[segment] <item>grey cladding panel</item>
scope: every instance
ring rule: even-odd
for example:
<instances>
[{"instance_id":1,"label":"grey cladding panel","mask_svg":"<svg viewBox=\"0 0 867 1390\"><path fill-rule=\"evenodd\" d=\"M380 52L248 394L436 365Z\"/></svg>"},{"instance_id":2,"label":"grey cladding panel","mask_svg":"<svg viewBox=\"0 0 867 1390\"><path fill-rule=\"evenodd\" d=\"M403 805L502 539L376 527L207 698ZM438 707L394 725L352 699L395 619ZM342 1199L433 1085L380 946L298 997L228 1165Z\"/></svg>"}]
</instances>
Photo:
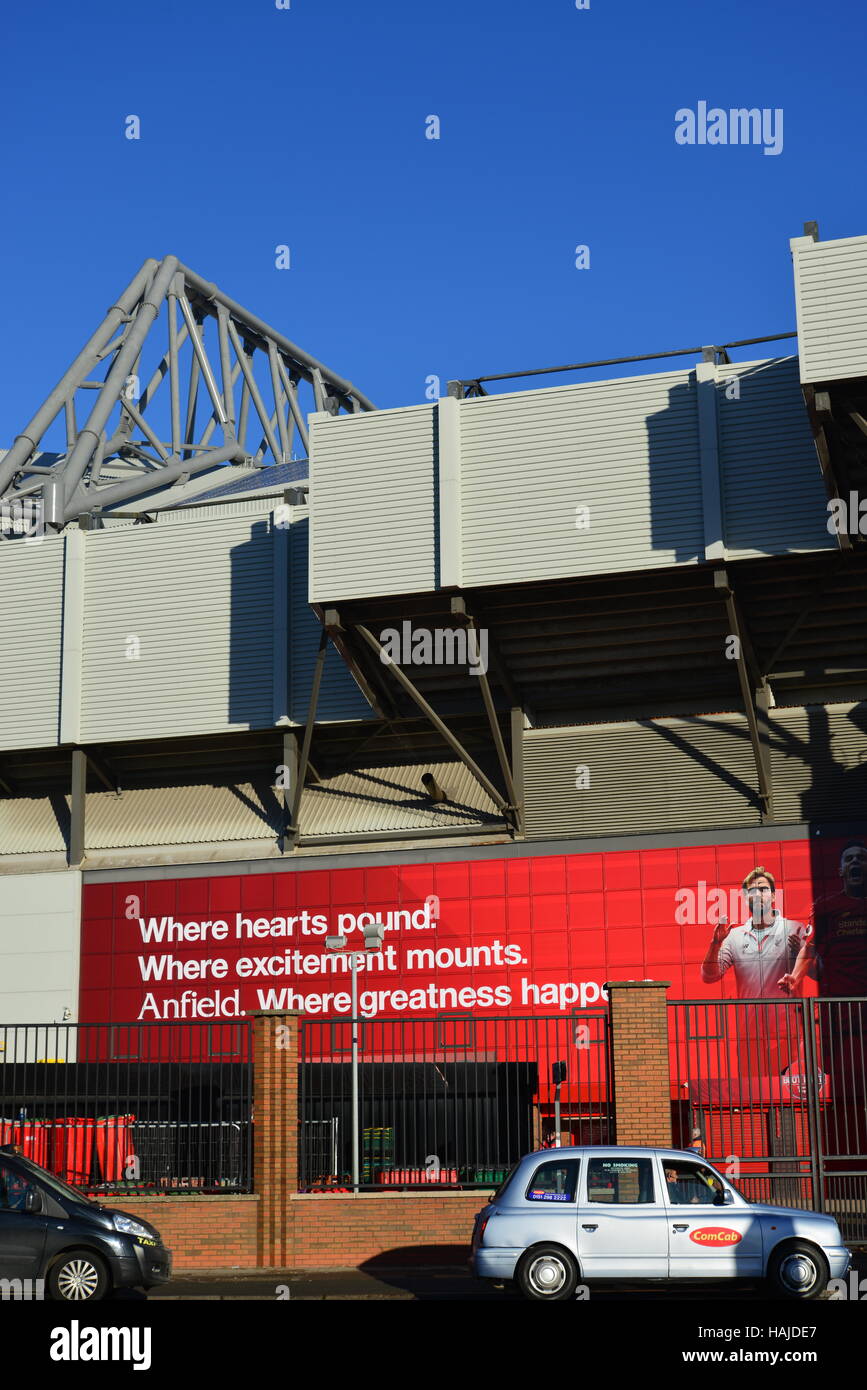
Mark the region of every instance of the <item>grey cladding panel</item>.
<instances>
[{"instance_id":1,"label":"grey cladding panel","mask_svg":"<svg viewBox=\"0 0 867 1390\"><path fill-rule=\"evenodd\" d=\"M47 536L33 541L0 539L0 601L2 608L4 659L0 667L0 748L10 749L45 746L56 743L58 735L65 539Z\"/></svg>"},{"instance_id":2,"label":"grey cladding panel","mask_svg":"<svg viewBox=\"0 0 867 1390\"><path fill-rule=\"evenodd\" d=\"M731 558L837 548L827 528L826 496L799 381L797 357L720 366L716 375L726 550Z\"/></svg>"},{"instance_id":3,"label":"grey cladding panel","mask_svg":"<svg viewBox=\"0 0 867 1390\"><path fill-rule=\"evenodd\" d=\"M526 732L524 767L527 838L538 839L556 836L592 835L747 826L760 823L760 814L751 796L755 785L755 769L745 721L729 714L712 717ZM576 769L588 768L589 787L576 788Z\"/></svg>"},{"instance_id":4,"label":"grey cladding panel","mask_svg":"<svg viewBox=\"0 0 867 1390\"><path fill-rule=\"evenodd\" d=\"M703 552L701 490L695 380L691 372L676 372L466 400L461 405L463 583L471 585L634 570L696 560ZM590 529L576 528L577 507L589 507Z\"/></svg>"},{"instance_id":5,"label":"grey cladding panel","mask_svg":"<svg viewBox=\"0 0 867 1390\"><path fill-rule=\"evenodd\" d=\"M309 520L299 507L297 517L290 529L290 716L297 724L305 723L315 664L322 629L308 601L308 576ZM317 708L317 722L352 720L373 717L371 709L333 645L329 642Z\"/></svg>"},{"instance_id":6,"label":"grey cladding panel","mask_svg":"<svg viewBox=\"0 0 867 1390\"><path fill-rule=\"evenodd\" d=\"M357 597L433 590L436 586L435 406L429 405L311 421L310 475L313 537L309 590L311 602L335 603Z\"/></svg>"},{"instance_id":7,"label":"grey cladding panel","mask_svg":"<svg viewBox=\"0 0 867 1390\"><path fill-rule=\"evenodd\" d=\"M270 523L267 517L244 516L180 525L150 525L88 534L86 565L82 741L166 736L269 726L272 722L273 583Z\"/></svg>"},{"instance_id":8,"label":"grey cladding panel","mask_svg":"<svg viewBox=\"0 0 867 1390\"><path fill-rule=\"evenodd\" d=\"M867 803L867 704L852 706L813 706L803 709L786 709L775 712L773 718L772 760L777 818L783 820L863 820Z\"/></svg>"},{"instance_id":9,"label":"grey cladding panel","mask_svg":"<svg viewBox=\"0 0 867 1390\"><path fill-rule=\"evenodd\" d=\"M818 383L867 375L867 236L826 242L814 242L799 237L793 244L795 284L802 382Z\"/></svg>"}]
</instances>

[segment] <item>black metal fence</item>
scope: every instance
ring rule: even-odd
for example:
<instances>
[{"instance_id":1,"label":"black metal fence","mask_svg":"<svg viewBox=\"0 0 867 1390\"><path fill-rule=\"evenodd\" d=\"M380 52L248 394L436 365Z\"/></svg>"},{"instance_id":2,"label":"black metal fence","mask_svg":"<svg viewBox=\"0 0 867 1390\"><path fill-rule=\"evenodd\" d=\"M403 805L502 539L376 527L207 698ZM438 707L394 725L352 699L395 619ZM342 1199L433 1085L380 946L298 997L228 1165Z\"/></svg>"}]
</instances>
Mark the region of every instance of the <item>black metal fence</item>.
<instances>
[{"instance_id":1,"label":"black metal fence","mask_svg":"<svg viewBox=\"0 0 867 1390\"><path fill-rule=\"evenodd\" d=\"M252 1022L240 1020L227 1023L64 1024L0 1026L0 1144L10 1143L69 1182L91 1192L128 1194L251 1191L252 1178Z\"/></svg>"},{"instance_id":2,"label":"black metal fence","mask_svg":"<svg viewBox=\"0 0 867 1390\"><path fill-rule=\"evenodd\" d=\"M847 1241L864 1241L867 1234L867 999L808 999L681 1001L669 1003L670 1040L673 1072L680 1101L675 1113L681 1130L674 1142L688 1145L696 1131L708 1159L725 1169L749 1199L830 1212L836 1217Z\"/></svg>"},{"instance_id":3,"label":"black metal fence","mask_svg":"<svg viewBox=\"0 0 867 1390\"><path fill-rule=\"evenodd\" d=\"M363 1188L480 1187L498 1183L521 1154L555 1141L557 1120L562 1144L613 1143L607 1011L596 1010L567 1017L485 1018L466 1015L407 1020L370 1020L359 1023L357 1074L360 1184ZM300 1031L300 1120L299 1183L303 1191L349 1187L352 1176L352 1023L303 1019Z\"/></svg>"}]
</instances>

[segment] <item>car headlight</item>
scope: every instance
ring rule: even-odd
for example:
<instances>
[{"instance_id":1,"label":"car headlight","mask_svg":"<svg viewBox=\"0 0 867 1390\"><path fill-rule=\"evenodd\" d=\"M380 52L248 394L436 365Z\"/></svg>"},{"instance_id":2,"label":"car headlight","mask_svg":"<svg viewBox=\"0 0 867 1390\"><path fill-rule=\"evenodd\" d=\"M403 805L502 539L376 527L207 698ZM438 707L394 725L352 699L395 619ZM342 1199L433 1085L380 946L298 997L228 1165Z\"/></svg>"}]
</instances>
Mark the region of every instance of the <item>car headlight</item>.
<instances>
[{"instance_id":1,"label":"car headlight","mask_svg":"<svg viewBox=\"0 0 867 1390\"><path fill-rule=\"evenodd\" d=\"M138 1237L152 1239L155 1233L150 1228L128 1216L121 1214L113 1216L113 1224L116 1231Z\"/></svg>"}]
</instances>

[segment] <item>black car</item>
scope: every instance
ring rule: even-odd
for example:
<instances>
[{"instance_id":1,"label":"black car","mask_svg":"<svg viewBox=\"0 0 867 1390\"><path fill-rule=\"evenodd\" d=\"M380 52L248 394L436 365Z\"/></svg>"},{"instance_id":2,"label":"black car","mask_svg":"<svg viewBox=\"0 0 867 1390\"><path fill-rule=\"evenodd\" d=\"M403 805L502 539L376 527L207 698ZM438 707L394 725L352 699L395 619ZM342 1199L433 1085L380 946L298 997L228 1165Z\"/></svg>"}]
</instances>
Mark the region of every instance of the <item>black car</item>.
<instances>
[{"instance_id":1,"label":"black car","mask_svg":"<svg viewBox=\"0 0 867 1390\"><path fill-rule=\"evenodd\" d=\"M171 1275L171 1252L166 1249L157 1230L132 1214L97 1203L17 1152L14 1146L0 1146L0 1288L6 1297L17 1295L20 1288L42 1290L50 1298L65 1301L99 1300L118 1288L148 1288L168 1280Z\"/></svg>"}]
</instances>

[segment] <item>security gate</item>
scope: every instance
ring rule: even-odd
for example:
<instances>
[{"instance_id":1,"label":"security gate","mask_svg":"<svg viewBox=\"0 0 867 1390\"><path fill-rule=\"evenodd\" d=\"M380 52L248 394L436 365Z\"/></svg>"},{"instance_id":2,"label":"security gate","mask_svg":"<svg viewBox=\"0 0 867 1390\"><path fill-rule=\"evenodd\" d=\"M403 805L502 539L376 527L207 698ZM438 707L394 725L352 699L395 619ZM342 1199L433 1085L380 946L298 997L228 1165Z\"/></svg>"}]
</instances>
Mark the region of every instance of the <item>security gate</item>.
<instances>
[{"instance_id":1,"label":"security gate","mask_svg":"<svg viewBox=\"0 0 867 1390\"><path fill-rule=\"evenodd\" d=\"M825 1211L835 1216L846 1240L856 1242L867 1237L867 999L816 999L677 1001L669 1004L671 1062L675 1093L676 1144L701 1150L752 1200Z\"/></svg>"},{"instance_id":2,"label":"security gate","mask_svg":"<svg viewBox=\"0 0 867 1390\"><path fill-rule=\"evenodd\" d=\"M359 1188L380 1188L428 1186L487 1187L500 1182L513 1163L525 1153L545 1145L613 1142L607 1009L595 1009L566 1016L486 1018L468 1014L404 1020L373 1019L360 1021L356 1075ZM353 1070L350 1021L303 1019L300 1026L299 1083L300 1117L299 1183L303 1191L347 1186L351 1182ZM326 1154L322 1134L334 1138Z\"/></svg>"}]
</instances>

